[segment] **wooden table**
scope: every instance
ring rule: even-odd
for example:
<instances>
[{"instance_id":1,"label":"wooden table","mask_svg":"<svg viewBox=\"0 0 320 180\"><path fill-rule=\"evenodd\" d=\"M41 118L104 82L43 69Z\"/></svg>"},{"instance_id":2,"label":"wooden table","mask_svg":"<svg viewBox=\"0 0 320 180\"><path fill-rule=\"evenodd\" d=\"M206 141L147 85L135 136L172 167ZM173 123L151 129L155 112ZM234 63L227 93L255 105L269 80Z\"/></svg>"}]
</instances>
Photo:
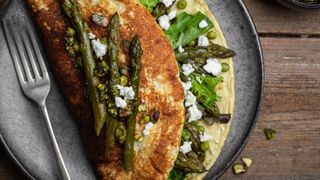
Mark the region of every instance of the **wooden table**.
<instances>
[{"instance_id":1,"label":"wooden table","mask_svg":"<svg viewBox=\"0 0 320 180\"><path fill-rule=\"evenodd\" d=\"M265 58L265 94L261 113L255 129L241 157L249 157L253 159L254 163L247 173L235 176L230 168L221 179L268 179L273 180L282 179L287 180L320 179L320 10L302 13L289 10L281 6L272 0L244 0L248 7L256 24L262 44ZM10 159L1 146L0 151L0 179L26 179L25 177ZM276 138L270 141L266 141L263 131L264 128L272 128L277 131ZM239 158L236 162L240 162Z\"/></svg>"}]
</instances>

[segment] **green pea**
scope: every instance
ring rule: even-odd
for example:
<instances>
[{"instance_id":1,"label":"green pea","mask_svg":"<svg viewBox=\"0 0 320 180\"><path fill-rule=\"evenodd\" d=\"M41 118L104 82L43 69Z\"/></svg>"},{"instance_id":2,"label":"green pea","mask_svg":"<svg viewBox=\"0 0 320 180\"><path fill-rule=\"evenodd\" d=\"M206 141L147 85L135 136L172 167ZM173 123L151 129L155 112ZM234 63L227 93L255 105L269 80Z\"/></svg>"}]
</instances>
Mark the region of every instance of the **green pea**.
<instances>
[{"instance_id":1,"label":"green pea","mask_svg":"<svg viewBox=\"0 0 320 180\"><path fill-rule=\"evenodd\" d=\"M179 0L177 4L177 8L180 9L185 9L187 5L187 4L186 0Z\"/></svg>"},{"instance_id":2,"label":"green pea","mask_svg":"<svg viewBox=\"0 0 320 180\"><path fill-rule=\"evenodd\" d=\"M227 63L221 63L222 67L222 72L227 72L229 69L229 64Z\"/></svg>"},{"instance_id":3,"label":"green pea","mask_svg":"<svg viewBox=\"0 0 320 180\"><path fill-rule=\"evenodd\" d=\"M148 109L147 108L146 104L140 104L138 107L138 112L144 112Z\"/></svg>"},{"instance_id":4,"label":"green pea","mask_svg":"<svg viewBox=\"0 0 320 180\"><path fill-rule=\"evenodd\" d=\"M217 33L214 31L210 31L209 33L208 31L207 37L210 39L215 39L217 37Z\"/></svg>"},{"instance_id":5,"label":"green pea","mask_svg":"<svg viewBox=\"0 0 320 180\"><path fill-rule=\"evenodd\" d=\"M122 86L126 86L128 82L128 80L126 76L122 75L120 78L120 85Z\"/></svg>"},{"instance_id":6,"label":"green pea","mask_svg":"<svg viewBox=\"0 0 320 180\"><path fill-rule=\"evenodd\" d=\"M190 46L191 46L191 47L196 45L196 43L194 39L193 41L192 41L187 45Z\"/></svg>"},{"instance_id":7,"label":"green pea","mask_svg":"<svg viewBox=\"0 0 320 180\"><path fill-rule=\"evenodd\" d=\"M190 139L190 137L187 131L183 129L182 133L182 137L183 141L189 141Z\"/></svg>"},{"instance_id":8,"label":"green pea","mask_svg":"<svg viewBox=\"0 0 320 180\"><path fill-rule=\"evenodd\" d=\"M207 151L210 147L209 142L207 141L203 142L200 144L201 151L202 150L203 151Z\"/></svg>"}]
</instances>

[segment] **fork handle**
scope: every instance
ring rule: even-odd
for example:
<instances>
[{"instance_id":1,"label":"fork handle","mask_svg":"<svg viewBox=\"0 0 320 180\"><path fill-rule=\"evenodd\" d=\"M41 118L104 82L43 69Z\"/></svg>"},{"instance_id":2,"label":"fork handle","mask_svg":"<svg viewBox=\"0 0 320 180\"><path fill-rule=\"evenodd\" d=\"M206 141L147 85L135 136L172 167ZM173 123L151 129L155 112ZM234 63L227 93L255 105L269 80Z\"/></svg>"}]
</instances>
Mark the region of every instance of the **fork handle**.
<instances>
[{"instance_id":1,"label":"fork handle","mask_svg":"<svg viewBox=\"0 0 320 180\"><path fill-rule=\"evenodd\" d=\"M58 144L56 140L52 126L50 120L47 109L45 104L40 105L40 107L44 117L45 117L45 122L49 136L50 137L54 152L56 159L58 163L59 169L63 180L71 180L69 175L65 164L59 148Z\"/></svg>"}]
</instances>

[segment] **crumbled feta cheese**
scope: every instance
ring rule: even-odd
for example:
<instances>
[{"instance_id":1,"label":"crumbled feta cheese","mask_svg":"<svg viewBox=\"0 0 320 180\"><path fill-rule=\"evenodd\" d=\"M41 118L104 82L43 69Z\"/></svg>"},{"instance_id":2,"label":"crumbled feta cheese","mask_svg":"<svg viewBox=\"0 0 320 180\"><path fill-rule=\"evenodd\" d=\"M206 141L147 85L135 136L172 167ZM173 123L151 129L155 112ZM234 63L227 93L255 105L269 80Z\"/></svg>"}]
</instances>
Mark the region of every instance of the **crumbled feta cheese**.
<instances>
[{"instance_id":1,"label":"crumbled feta cheese","mask_svg":"<svg viewBox=\"0 0 320 180\"><path fill-rule=\"evenodd\" d=\"M167 15L169 19L170 20L174 19L176 17L177 11L173 10L175 11L172 11Z\"/></svg>"},{"instance_id":2,"label":"crumbled feta cheese","mask_svg":"<svg viewBox=\"0 0 320 180\"><path fill-rule=\"evenodd\" d=\"M190 63L186 64L183 64L181 67L182 70L184 75L188 76L189 75L194 71L194 69Z\"/></svg>"},{"instance_id":3,"label":"crumbled feta cheese","mask_svg":"<svg viewBox=\"0 0 320 180\"><path fill-rule=\"evenodd\" d=\"M88 35L89 35L89 39L93 39L97 36L91 32L89 32Z\"/></svg>"},{"instance_id":4,"label":"crumbled feta cheese","mask_svg":"<svg viewBox=\"0 0 320 180\"><path fill-rule=\"evenodd\" d=\"M197 83L198 81L201 85L202 82L201 78L197 76L196 77Z\"/></svg>"},{"instance_id":5,"label":"crumbled feta cheese","mask_svg":"<svg viewBox=\"0 0 320 180\"><path fill-rule=\"evenodd\" d=\"M159 0L159 2L161 2L167 7L169 7L173 4L174 0Z\"/></svg>"},{"instance_id":6,"label":"crumbled feta cheese","mask_svg":"<svg viewBox=\"0 0 320 180\"><path fill-rule=\"evenodd\" d=\"M184 93L185 95L187 91L191 89L192 85L192 83L193 82L189 81L185 83L183 82L182 81L182 85L184 89Z\"/></svg>"},{"instance_id":7,"label":"crumbled feta cheese","mask_svg":"<svg viewBox=\"0 0 320 180\"><path fill-rule=\"evenodd\" d=\"M115 103L117 108L119 108L124 109L127 105L126 101L124 100L120 97L115 97Z\"/></svg>"},{"instance_id":8,"label":"crumbled feta cheese","mask_svg":"<svg viewBox=\"0 0 320 180\"><path fill-rule=\"evenodd\" d=\"M167 30L170 26L169 17L167 15L163 15L157 20L159 20L159 24L162 29Z\"/></svg>"},{"instance_id":9,"label":"crumbled feta cheese","mask_svg":"<svg viewBox=\"0 0 320 180\"><path fill-rule=\"evenodd\" d=\"M200 142L203 142L208 141L214 138L212 136L205 133L202 134L204 135L200 134Z\"/></svg>"},{"instance_id":10,"label":"crumbled feta cheese","mask_svg":"<svg viewBox=\"0 0 320 180\"><path fill-rule=\"evenodd\" d=\"M206 20L201 20L199 24L199 28L204 28L208 26L208 24Z\"/></svg>"},{"instance_id":11,"label":"crumbled feta cheese","mask_svg":"<svg viewBox=\"0 0 320 180\"><path fill-rule=\"evenodd\" d=\"M186 108L187 107L188 107L195 104L196 102L196 96L194 96L192 92L188 91L187 90L185 97L185 103L184 103Z\"/></svg>"},{"instance_id":12,"label":"crumbled feta cheese","mask_svg":"<svg viewBox=\"0 0 320 180\"><path fill-rule=\"evenodd\" d=\"M191 148L192 142L190 141L186 142L183 142L183 144L184 145L180 146L180 153L181 151L184 155L185 154L191 151L193 149Z\"/></svg>"},{"instance_id":13,"label":"crumbled feta cheese","mask_svg":"<svg viewBox=\"0 0 320 180\"><path fill-rule=\"evenodd\" d=\"M124 87L118 90L120 90L120 96L123 96L125 100L129 99L130 100L134 99L135 93L133 90L132 86L128 86L130 87Z\"/></svg>"},{"instance_id":14,"label":"crumbled feta cheese","mask_svg":"<svg viewBox=\"0 0 320 180\"><path fill-rule=\"evenodd\" d=\"M207 64L203 66L203 68L206 72L210 73L215 76L219 76L217 75L221 74L222 70L222 66L219 62L219 61L213 58L209 58L208 60L207 58Z\"/></svg>"},{"instance_id":15,"label":"crumbled feta cheese","mask_svg":"<svg viewBox=\"0 0 320 180\"><path fill-rule=\"evenodd\" d=\"M188 121L191 122L197 120L198 120L202 117L202 113L198 108L196 104L194 104L188 108Z\"/></svg>"},{"instance_id":16,"label":"crumbled feta cheese","mask_svg":"<svg viewBox=\"0 0 320 180\"><path fill-rule=\"evenodd\" d=\"M153 126L154 124L152 122L148 122L145 126L145 129L143 131L143 135L146 136L150 134L150 130Z\"/></svg>"},{"instance_id":17,"label":"crumbled feta cheese","mask_svg":"<svg viewBox=\"0 0 320 180\"><path fill-rule=\"evenodd\" d=\"M200 37L199 35L198 42L198 46L203 47L207 47L209 45L209 41L207 37L202 35Z\"/></svg>"},{"instance_id":18,"label":"crumbled feta cheese","mask_svg":"<svg viewBox=\"0 0 320 180\"><path fill-rule=\"evenodd\" d=\"M178 47L178 51L181 53L183 53L185 50L184 49L181 45Z\"/></svg>"},{"instance_id":19,"label":"crumbled feta cheese","mask_svg":"<svg viewBox=\"0 0 320 180\"><path fill-rule=\"evenodd\" d=\"M98 40L93 40L91 41L93 48L93 49L95 53L98 58L101 57L102 57L106 54L107 50L107 46L104 44L103 44Z\"/></svg>"}]
</instances>

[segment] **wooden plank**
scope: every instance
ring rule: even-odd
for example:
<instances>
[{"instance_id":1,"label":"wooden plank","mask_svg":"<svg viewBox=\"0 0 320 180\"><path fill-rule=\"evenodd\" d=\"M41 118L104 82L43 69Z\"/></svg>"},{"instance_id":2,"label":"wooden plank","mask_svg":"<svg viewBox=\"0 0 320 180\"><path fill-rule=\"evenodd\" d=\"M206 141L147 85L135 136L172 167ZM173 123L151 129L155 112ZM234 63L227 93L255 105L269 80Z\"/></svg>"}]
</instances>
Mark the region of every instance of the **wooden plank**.
<instances>
[{"instance_id":1,"label":"wooden plank","mask_svg":"<svg viewBox=\"0 0 320 180\"><path fill-rule=\"evenodd\" d=\"M2 146L0 146L0 179L3 180L24 180L28 179L26 177L14 163L9 157Z\"/></svg>"},{"instance_id":2,"label":"wooden plank","mask_svg":"<svg viewBox=\"0 0 320 180\"><path fill-rule=\"evenodd\" d=\"M261 114L255 129L241 157L251 157L254 161L253 165L246 174L235 176L230 168L222 179L276 179L320 179L320 105L320 38L311 39L295 38L262 38L262 44L265 56L265 96ZM263 131L266 127L271 128L277 131L276 138L270 141L266 141ZM239 158L236 162L242 162Z\"/></svg>"},{"instance_id":3,"label":"wooden plank","mask_svg":"<svg viewBox=\"0 0 320 180\"><path fill-rule=\"evenodd\" d=\"M253 17L254 21L256 24L259 33L270 34L270 33L275 34L301 34L316 35L320 35L320 10L316 10L304 12L297 12L284 7L278 3L274 0L273 1L269 0L244 0L244 1L250 12Z\"/></svg>"}]
</instances>

